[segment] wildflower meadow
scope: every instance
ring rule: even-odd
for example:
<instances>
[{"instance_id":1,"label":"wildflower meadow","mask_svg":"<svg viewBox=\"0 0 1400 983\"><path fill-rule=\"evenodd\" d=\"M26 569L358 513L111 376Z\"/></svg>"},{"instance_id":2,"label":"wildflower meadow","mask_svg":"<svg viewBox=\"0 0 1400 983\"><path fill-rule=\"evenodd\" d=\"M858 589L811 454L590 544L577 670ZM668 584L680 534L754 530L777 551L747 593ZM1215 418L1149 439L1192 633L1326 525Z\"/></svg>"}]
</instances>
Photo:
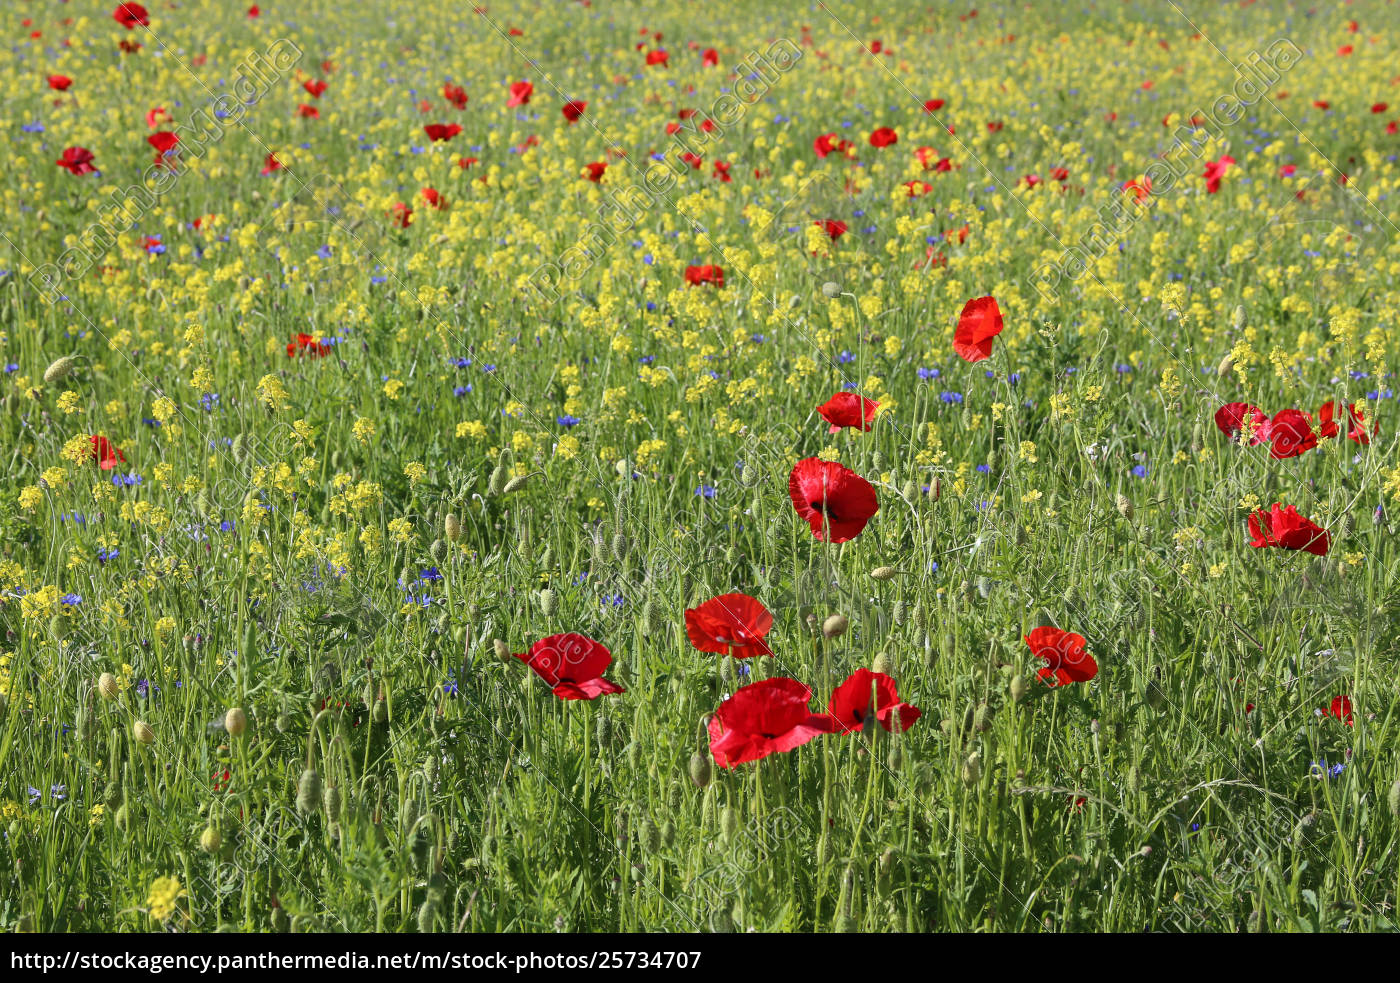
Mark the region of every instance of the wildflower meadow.
<instances>
[{"instance_id":1,"label":"wildflower meadow","mask_svg":"<svg viewBox=\"0 0 1400 983\"><path fill-rule=\"evenodd\" d=\"M0 493L0 923L5 932L471 932L1390 931L1400 888L1400 425L1394 389L1400 356L1400 13L1385 1L911 3L888 0L385 0L71 1L9 4L0 70L8 162L0 178L0 430L9 462Z\"/></svg>"}]
</instances>

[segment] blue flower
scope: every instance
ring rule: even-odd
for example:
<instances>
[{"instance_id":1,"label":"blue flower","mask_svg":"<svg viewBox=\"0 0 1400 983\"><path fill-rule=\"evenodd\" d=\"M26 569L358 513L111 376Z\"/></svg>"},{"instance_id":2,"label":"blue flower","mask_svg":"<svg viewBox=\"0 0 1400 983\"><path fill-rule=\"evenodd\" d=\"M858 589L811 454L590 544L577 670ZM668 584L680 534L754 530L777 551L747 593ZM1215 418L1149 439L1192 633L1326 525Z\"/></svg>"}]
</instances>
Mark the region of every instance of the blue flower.
<instances>
[{"instance_id":1,"label":"blue flower","mask_svg":"<svg viewBox=\"0 0 1400 983\"><path fill-rule=\"evenodd\" d=\"M964 400L963 394L957 392L945 391L940 394L940 398L942 402L952 404L962 404Z\"/></svg>"},{"instance_id":2,"label":"blue flower","mask_svg":"<svg viewBox=\"0 0 1400 983\"><path fill-rule=\"evenodd\" d=\"M581 420L574 416L566 414L557 417L556 422L558 425L566 428L571 428L579 424Z\"/></svg>"},{"instance_id":3,"label":"blue flower","mask_svg":"<svg viewBox=\"0 0 1400 983\"><path fill-rule=\"evenodd\" d=\"M81 595L71 592L64 595L60 598L60 603L66 606L76 606L82 603L83 599Z\"/></svg>"},{"instance_id":4,"label":"blue flower","mask_svg":"<svg viewBox=\"0 0 1400 983\"><path fill-rule=\"evenodd\" d=\"M716 492L716 487L701 483L695 490L695 495L701 497L708 499L714 499Z\"/></svg>"},{"instance_id":5,"label":"blue flower","mask_svg":"<svg viewBox=\"0 0 1400 983\"><path fill-rule=\"evenodd\" d=\"M932 379L936 379L940 377L941 373L938 368L922 368L917 369L919 378L925 380Z\"/></svg>"}]
</instances>

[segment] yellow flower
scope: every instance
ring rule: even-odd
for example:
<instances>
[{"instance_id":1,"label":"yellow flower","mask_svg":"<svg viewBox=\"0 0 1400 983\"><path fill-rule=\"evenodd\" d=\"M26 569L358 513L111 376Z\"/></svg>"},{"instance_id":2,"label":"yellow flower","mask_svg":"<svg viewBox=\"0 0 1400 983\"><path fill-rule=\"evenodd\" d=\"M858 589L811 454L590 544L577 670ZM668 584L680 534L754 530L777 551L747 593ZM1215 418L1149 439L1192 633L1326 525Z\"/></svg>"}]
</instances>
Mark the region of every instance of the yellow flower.
<instances>
[{"instance_id":1,"label":"yellow flower","mask_svg":"<svg viewBox=\"0 0 1400 983\"><path fill-rule=\"evenodd\" d=\"M364 445L368 444L371 437L375 434L376 430L374 422L368 418L358 417L352 426L352 433L358 442Z\"/></svg>"},{"instance_id":2,"label":"yellow flower","mask_svg":"<svg viewBox=\"0 0 1400 983\"><path fill-rule=\"evenodd\" d=\"M424 480L427 474L427 470L420 462L411 462L405 466L404 473L409 479L411 485L415 485Z\"/></svg>"},{"instance_id":3,"label":"yellow flower","mask_svg":"<svg viewBox=\"0 0 1400 983\"><path fill-rule=\"evenodd\" d=\"M174 914L178 900L186 895L178 878L173 875L156 879L151 885L147 900L148 913L157 921L163 922Z\"/></svg>"}]
</instances>

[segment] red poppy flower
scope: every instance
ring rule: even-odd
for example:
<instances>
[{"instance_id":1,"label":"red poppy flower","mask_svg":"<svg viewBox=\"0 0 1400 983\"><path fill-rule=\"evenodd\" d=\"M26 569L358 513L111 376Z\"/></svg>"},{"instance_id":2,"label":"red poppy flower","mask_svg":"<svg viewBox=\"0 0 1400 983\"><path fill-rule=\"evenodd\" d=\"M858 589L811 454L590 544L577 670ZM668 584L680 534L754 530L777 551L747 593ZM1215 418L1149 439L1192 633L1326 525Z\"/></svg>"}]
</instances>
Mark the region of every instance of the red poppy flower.
<instances>
[{"instance_id":1,"label":"red poppy flower","mask_svg":"<svg viewBox=\"0 0 1400 983\"><path fill-rule=\"evenodd\" d=\"M692 645L701 652L726 653L739 659L774 654L764 639L773 626L773 616L757 599L741 593L729 593L707 600L696 608L686 610L684 614L687 634Z\"/></svg>"},{"instance_id":2,"label":"red poppy flower","mask_svg":"<svg viewBox=\"0 0 1400 983\"><path fill-rule=\"evenodd\" d=\"M922 181L916 180L911 180L903 184L907 191L907 198L921 197L932 191L932 185Z\"/></svg>"},{"instance_id":3,"label":"red poppy flower","mask_svg":"<svg viewBox=\"0 0 1400 983\"><path fill-rule=\"evenodd\" d=\"M827 715L812 713L808 705L812 694L810 688L795 679L777 676L742 687L720 705L709 721L710 749L716 764L723 768L761 759L775 753L790 751L820 736L834 731L834 723Z\"/></svg>"},{"instance_id":4,"label":"red poppy flower","mask_svg":"<svg viewBox=\"0 0 1400 983\"><path fill-rule=\"evenodd\" d=\"M284 166L278 158L275 152L266 154L264 165L260 173L265 176L283 168Z\"/></svg>"},{"instance_id":5,"label":"red poppy flower","mask_svg":"<svg viewBox=\"0 0 1400 983\"><path fill-rule=\"evenodd\" d=\"M924 102L923 107L926 112L931 114L941 109L946 105L946 100L939 98L933 98Z\"/></svg>"},{"instance_id":6,"label":"red poppy flower","mask_svg":"<svg viewBox=\"0 0 1400 983\"><path fill-rule=\"evenodd\" d=\"M61 75L51 75L47 77L47 82L50 88L59 91L66 91L71 85L73 80L67 76Z\"/></svg>"},{"instance_id":7,"label":"red poppy flower","mask_svg":"<svg viewBox=\"0 0 1400 983\"><path fill-rule=\"evenodd\" d=\"M404 202L396 202L390 213L394 222L398 227L406 229L412 224L413 208Z\"/></svg>"},{"instance_id":8,"label":"red poppy flower","mask_svg":"<svg viewBox=\"0 0 1400 983\"><path fill-rule=\"evenodd\" d=\"M818 157L824 159L832 152L844 153L852 146L833 133L829 133L818 136L814 142L814 150Z\"/></svg>"},{"instance_id":9,"label":"red poppy flower","mask_svg":"<svg viewBox=\"0 0 1400 983\"><path fill-rule=\"evenodd\" d=\"M1206 181L1206 188L1208 194L1215 194L1219 189L1222 177L1230 165L1235 165L1235 160L1230 156L1226 155L1215 161L1207 162L1203 176Z\"/></svg>"},{"instance_id":10,"label":"red poppy flower","mask_svg":"<svg viewBox=\"0 0 1400 983\"><path fill-rule=\"evenodd\" d=\"M308 80L303 83L303 87L306 92L314 98L319 98L327 88L327 83L322 80Z\"/></svg>"},{"instance_id":11,"label":"red poppy flower","mask_svg":"<svg viewBox=\"0 0 1400 983\"><path fill-rule=\"evenodd\" d=\"M315 119L319 119L320 115L319 110L314 106L307 104L298 104L297 114L302 118Z\"/></svg>"},{"instance_id":12,"label":"red poppy flower","mask_svg":"<svg viewBox=\"0 0 1400 983\"><path fill-rule=\"evenodd\" d=\"M839 543L849 541L859 535L879 508L875 490L864 478L839 463L808 457L796 464L789 477L790 498L798 516L808 522L814 536L820 541Z\"/></svg>"},{"instance_id":13,"label":"red poppy flower","mask_svg":"<svg viewBox=\"0 0 1400 983\"><path fill-rule=\"evenodd\" d=\"M835 724L837 733L850 733L862 731L867 720L876 719L886 731L906 732L921 716L921 710L900 700L895 681L887 675L861 667L833 691L828 708L829 715Z\"/></svg>"},{"instance_id":14,"label":"red poppy flower","mask_svg":"<svg viewBox=\"0 0 1400 983\"><path fill-rule=\"evenodd\" d=\"M1045 661L1046 665L1038 670L1038 677L1051 686L1090 681L1097 673L1098 667L1093 657L1084 651L1086 641L1083 636L1051 626L1040 626L1023 638L1034 656Z\"/></svg>"},{"instance_id":15,"label":"red poppy flower","mask_svg":"<svg viewBox=\"0 0 1400 983\"><path fill-rule=\"evenodd\" d=\"M288 358L295 357L299 354L305 354L311 357L322 357L331 353L331 347L319 341L312 335L299 332L286 347Z\"/></svg>"},{"instance_id":16,"label":"red poppy flower","mask_svg":"<svg viewBox=\"0 0 1400 983\"><path fill-rule=\"evenodd\" d=\"M1352 700L1346 695L1340 695L1333 698L1328 708L1321 711L1323 717L1331 717L1350 726L1354 726Z\"/></svg>"},{"instance_id":17,"label":"red poppy flower","mask_svg":"<svg viewBox=\"0 0 1400 983\"><path fill-rule=\"evenodd\" d=\"M844 221L827 219L829 220L815 222L815 224L823 229L830 239L835 240L846 233L848 226Z\"/></svg>"},{"instance_id":18,"label":"red poppy flower","mask_svg":"<svg viewBox=\"0 0 1400 983\"><path fill-rule=\"evenodd\" d=\"M115 447L104 435L91 435L89 438L92 450L92 458L98 462L101 470L111 470L116 467L118 463L125 463L126 459L122 451Z\"/></svg>"},{"instance_id":19,"label":"red poppy flower","mask_svg":"<svg viewBox=\"0 0 1400 983\"><path fill-rule=\"evenodd\" d=\"M1132 194L1135 201L1142 201L1151 193L1152 185L1150 178L1145 177L1140 180L1132 179L1124 183L1123 187L1124 191Z\"/></svg>"},{"instance_id":20,"label":"red poppy flower","mask_svg":"<svg viewBox=\"0 0 1400 983\"><path fill-rule=\"evenodd\" d=\"M717 50L713 48L707 48L702 53L702 67L713 67L719 64L719 56Z\"/></svg>"},{"instance_id":21,"label":"red poppy flower","mask_svg":"<svg viewBox=\"0 0 1400 983\"><path fill-rule=\"evenodd\" d=\"M147 137L147 141L159 154L164 155L168 153L178 145L179 139L175 133L168 131L159 131Z\"/></svg>"},{"instance_id":22,"label":"red poppy flower","mask_svg":"<svg viewBox=\"0 0 1400 983\"><path fill-rule=\"evenodd\" d=\"M721 267L714 265L707 265L695 266L686 266L684 277L687 283L693 286L704 284L712 284L718 287L724 287L724 272Z\"/></svg>"},{"instance_id":23,"label":"red poppy flower","mask_svg":"<svg viewBox=\"0 0 1400 983\"><path fill-rule=\"evenodd\" d=\"M955 333L953 346L956 353L969 362L976 362L990 357L994 339L1003 329L1003 319L996 300L990 296L970 299L962 310Z\"/></svg>"},{"instance_id":24,"label":"red poppy flower","mask_svg":"<svg viewBox=\"0 0 1400 983\"><path fill-rule=\"evenodd\" d=\"M149 27L149 15L146 9L139 3L120 3L114 11L113 18L126 29L131 30L138 26Z\"/></svg>"},{"instance_id":25,"label":"red poppy flower","mask_svg":"<svg viewBox=\"0 0 1400 983\"><path fill-rule=\"evenodd\" d=\"M595 183L600 182L608 166L606 162L591 162L585 166L583 176L588 180Z\"/></svg>"},{"instance_id":26,"label":"red poppy flower","mask_svg":"<svg viewBox=\"0 0 1400 983\"><path fill-rule=\"evenodd\" d=\"M1327 555L1330 544L1330 537L1326 531L1298 513L1295 506L1284 507L1276 503L1269 511L1257 510L1248 517L1248 527L1251 538L1251 546L1257 548L1276 547L1293 550L1304 550L1319 556Z\"/></svg>"},{"instance_id":27,"label":"red poppy flower","mask_svg":"<svg viewBox=\"0 0 1400 983\"><path fill-rule=\"evenodd\" d=\"M703 164L703 156L687 151L681 155L681 159L692 167L692 169L700 169Z\"/></svg>"},{"instance_id":28,"label":"red poppy flower","mask_svg":"<svg viewBox=\"0 0 1400 983\"><path fill-rule=\"evenodd\" d=\"M1348 438L1360 444L1366 445L1370 443L1371 434L1375 432L1375 427L1368 433L1363 415L1353 404L1349 404L1348 409L1349 419ZM1329 400L1319 408L1319 436L1323 439L1329 439L1338 436L1340 429L1334 418L1337 411L1335 402Z\"/></svg>"},{"instance_id":29,"label":"red poppy flower","mask_svg":"<svg viewBox=\"0 0 1400 983\"><path fill-rule=\"evenodd\" d=\"M1302 411L1290 408L1278 412L1270 421L1268 435L1271 442L1271 456L1277 459L1284 459L1297 456L1316 447L1319 441L1313 430L1310 416Z\"/></svg>"},{"instance_id":30,"label":"red poppy flower","mask_svg":"<svg viewBox=\"0 0 1400 983\"><path fill-rule=\"evenodd\" d=\"M575 100L564 104L561 111L566 120L570 123L576 122L583 114L587 105L586 101Z\"/></svg>"},{"instance_id":31,"label":"red poppy flower","mask_svg":"<svg viewBox=\"0 0 1400 983\"><path fill-rule=\"evenodd\" d=\"M731 164L721 161L716 161L713 166L712 177L716 178L725 183L732 183L732 178L729 172L731 167Z\"/></svg>"},{"instance_id":32,"label":"red poppy flower","mask_svg":"<svg viewBox=\"0 0 1400 983\"><path fill-rule=\"evenodd\" d=\"M437 190L431 187L425 187L420 192L420 196L429 207L440 210L447 209L448 203Z\"/></svg>"},{"instance_id":33,"label":"red poppy flower","mask_svg":"<svg viewBox=\"0 0 1400 983\"><path fill-rule=\"evenodd\" d=\"M871 146L878 148L882 148L896 144L898 141L897 133L891 128L887 127L879 127L871 133L868 139Z\"/></svg>"},{"instance_id":34,"label":"red poppy flower","mask_svg":"<svg viewBox=\"0 0 1400 983\"><path fill-rule=\"evenodd\" d=\"M534 88L532 83L528 81L519 81L509 87L509 96L507 102L507 107L513 107L528 104L533 94Z\"/></svg>"},{"instance_id":35,"label":"red poppy flower","mask_svg":"<svg viewBox=\"0 0 1400 983\"><path fill-rule=\"evenodd\" d=\"M453 123L451 124L429 124L424 127L425 134L434 142L444 142L454 137L463 130L460 124Z\"/></svg>"},{"instance_id":36,"label":"red poppy flower","mask_svg":"<svg viewBox=\"0 0 1400 983\"><path fill-rule=\"evenodd\" d=\"M91 151L82 147L69 147L64 150L61 158L55 162L59 166L69 170L72 175L79 176L98 172L93 162L95 158Z\"/></svg>"},{"instance_id":37,"label":"red poppy flower","mask_svg":"<svg viewBox=\"0 0 1400 983\"><path fill-rule=\"evenodd\" d=\"M1268 441L1271 422L1267 414L1254 405L1242 402L1232 402L1222 406L1216 411L1214 418L1217 428L1233 441L1238 441L1240 435L1248 427L1250 434L1250 444L1255 445Z\"/></svg>"},{"instance_id":38,"label":"red poppy flower","mask_svg":"<svg viewBox=\"0 0 1400 983\"><path fill-rule=\"evenodd\" d=\"M578 633L555 634L534 643L527 653L513 653L514 657L524 662L551 687L556 696L564 700L592 700L603 694L617 694L625 692L624 688L601 677L613 659L609 650L598 642Z\"/></svg>"},{"instance_id":39,"label":"red poppy flower","mask_svg":"<svg viewBox=\"0 0 1400 983\"><path fill-rule=\"evenodd\" d=\"M830 433L836 433L846 427L852 428L867 432L871 430L874 417L879 406L878 402L848 391L841 391L832 396L827 402L818 407L818 411L830 424Z\"/></svg>"},{"instance_id":40,"label":"red poppy flower","mask_svg":"<svg viewBox=\"0 0 1400 983\"><path fill-rule=\"evenodd\" d=\"M468 96L464 88L450 83L444 83L443 90L443 98L458 109L465 109L468 102Z\"/></svg>"},{"instance_id":41,"label":"red poppy flower","mask_svg":"<svg viewBox=\"0 0 1400 983\"><path fill-rule=\"evenodd\" d=\"M145 118L149 129L154 129L161 123L170 121L172 117L168 111L163 107L155 107L147 111Z\"/></svg>"},{"instance_id":42,"label":"red poppy flower","mask_svg":"<svg viewBox=\"0 0 1400 983\"><path fill-rule=\"evenodd\" d=\"M1050 173L1052 178L1058 182L1063 183L1067 181L1069 177L1069 172L1067 168L1061 167L1054 167Z\"/></svg>"},{"instance_id":43,"label":"red poppy flower","mask_svg":"<svg viewBox=\"0 0 1400 983\"><path fill-rule=\"evenodd\" d=\"M645 58L646 65L651 66L659 65L666 66L668 62L668 53L662 49L657 49L648 52Z\"/></svg>"},{"instance_id":44,"label":"red poppy flower","mask_svg":"<svg viewBox=\"0 0 1400 983\"><path fill-rule=\"evenodd\" d=\"M1004 125L1003 121L991 121L986 124L987 131L993 133L999 132L1003 129Z\"/></svg>"},{"instance_id":45,"label":"red poppy flower","mask_svg":"<svg viewBox=\"0 0 1400 983\"><path fill-rule=\"evenodd\" d=\"M468 169L475 164L478 163L478 159L474 157L462 157L457 160L457 166L462 170Z\"/></svg>"}]
</instances>

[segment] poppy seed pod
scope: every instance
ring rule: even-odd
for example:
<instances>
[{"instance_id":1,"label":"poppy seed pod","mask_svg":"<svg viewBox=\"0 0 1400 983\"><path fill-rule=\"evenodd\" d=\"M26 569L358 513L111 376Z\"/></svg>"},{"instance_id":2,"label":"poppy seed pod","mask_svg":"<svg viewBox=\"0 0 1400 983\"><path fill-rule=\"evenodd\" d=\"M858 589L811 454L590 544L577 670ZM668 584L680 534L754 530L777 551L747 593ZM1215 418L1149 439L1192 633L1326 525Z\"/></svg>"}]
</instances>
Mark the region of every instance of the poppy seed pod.
<instances>
[{"instance_id":1,"label":"poppy seed pod","mask_svg":"<svg viewBox=\"0 0 1400 983\"><path fill-rule=\"evenodd\" d=\"M547 617L553 617L558 609L558 599L556 593L552 590L548 588L544 588L539 593L539 601L542 612Z\"/></svg>"},{"instance_id":2,"label":"poppy seed pod","mask_svg":"<svg viewBox=\"0 0 1400 983\"><path fill-rule=\"evenodd\" d=\"M456 543L461 539L462 528L459 519L455 514L450 513L445 517L444 524L444 536L449 543Z\"/></svg>"},{"instance_id":3,"label":"poppy seed pod","mask_svg":"<svg viewBox=\"0 0 1400 983\"><path fill-rule=\"evenodd\" d=\"M58 382L66 378L71 372L77 361L73 355L61 357L50 364L44 373L43 378L44 383L51 384Z\"/></svg>"},{"instance_id":4,"label":"poppy seed pod","mask_svg":"<svg viewBox=\"0 0 1400 983\"><path fill-rule=\"evenodd\" d=\"M842 614L833 614L826 618L821 627L822 635L828 640L837 638L846 633L849 628L849 620Z\"/></svg>"},{"instance_id":5,"label":"poppy seed pod","mask_svg":"<svg viewBox=\"0 0 1400 983\"><path fill-rule=\"evenodd\" d=\"M115 676L109 672L105 672L100 675L98 682L98 690L105 699L115 699L119 694L119 685Z\"/></svg>"},{"instance_id":6,"label":"poppy seed pod","mask_svg":"<svg viewBox=\"0 0 1400 983\"><path fill-rule=\"evenodd\" d=\"M247 725L247 719L244 709L235 707L228 710L224 719L224 728L230 736L239 737L245 732Z\"/></svg>"},{"instance_id":7,"label":"poppy seed pod","mask_svg":"<svg viewBox=\"0 0 1400 983\"><path fill-rule=\"evenodd\" d=\"M136 741L142 744L149 745L154 743L155 739L155 734L153 730L146 722L138 720L133 724L133 735Z\"/></svg>"}]
</instances>

